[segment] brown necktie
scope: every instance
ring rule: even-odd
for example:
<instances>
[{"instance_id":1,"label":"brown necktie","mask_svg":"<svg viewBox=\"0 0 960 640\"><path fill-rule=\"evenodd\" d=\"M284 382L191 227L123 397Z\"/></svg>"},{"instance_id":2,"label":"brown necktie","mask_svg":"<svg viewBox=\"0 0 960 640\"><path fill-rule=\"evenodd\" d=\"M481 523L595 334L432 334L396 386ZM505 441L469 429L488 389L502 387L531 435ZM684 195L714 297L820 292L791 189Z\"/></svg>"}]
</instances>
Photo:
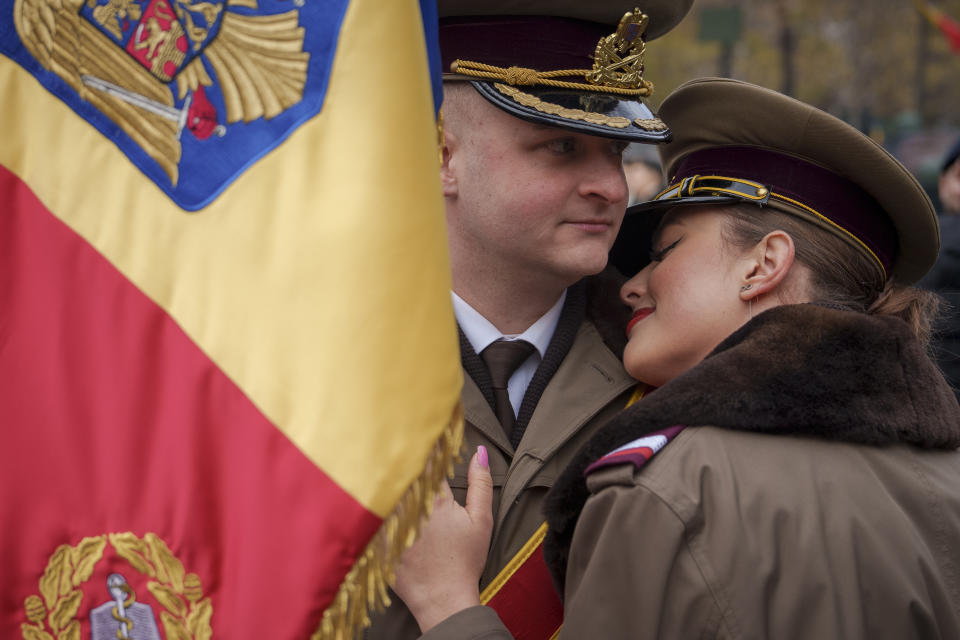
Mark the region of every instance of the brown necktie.
<instances>
[{"instance_id":1,"label":"brown necktie","mask_svg":"<svg viewBox=\"0 0 960 640\"><path fill-rule=\"evenodd\" d=\"M508 380L516 370L534 351L534 346L526 341L520 340L509 341L501 339L494 342L484 349L481 356L490 371L495 402L495 412L508 438L516 422L515 414L509 398L508 387Z\"/></svg>"}]
</instances>

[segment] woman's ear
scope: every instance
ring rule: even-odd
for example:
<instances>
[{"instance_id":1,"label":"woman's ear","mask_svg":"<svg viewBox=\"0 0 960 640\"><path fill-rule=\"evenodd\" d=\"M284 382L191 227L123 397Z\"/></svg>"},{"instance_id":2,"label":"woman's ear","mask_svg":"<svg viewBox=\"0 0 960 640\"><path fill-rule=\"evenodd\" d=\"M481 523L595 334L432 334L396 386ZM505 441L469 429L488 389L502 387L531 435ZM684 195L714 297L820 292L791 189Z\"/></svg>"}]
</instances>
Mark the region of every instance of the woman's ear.
<instances>
[{"instance_id":1,"label":"woman's ear","mask_svg":"<svg viewBox=\"0 0 960 640\"><path fill-rule=\"evenodd\" d=\"M443 195L446 197L456 197L458 190L454 153L458 146L458 137L447 129L443 134L441 150L441 176Z\"/></svg>"},{"instance_id":2,"label":"woman's ear","mask_svg":"<svg viewBox=\"0 0 960 640\"><path fill-rule=\"evenodd\" d=\"M775 230L765 236L745 255L743 278L740 296L743 301L751 300L757 296L775 291L785 279L793 266L795 258L795 246L792 237L782 230Z\"/></svg>"}]
</instances>

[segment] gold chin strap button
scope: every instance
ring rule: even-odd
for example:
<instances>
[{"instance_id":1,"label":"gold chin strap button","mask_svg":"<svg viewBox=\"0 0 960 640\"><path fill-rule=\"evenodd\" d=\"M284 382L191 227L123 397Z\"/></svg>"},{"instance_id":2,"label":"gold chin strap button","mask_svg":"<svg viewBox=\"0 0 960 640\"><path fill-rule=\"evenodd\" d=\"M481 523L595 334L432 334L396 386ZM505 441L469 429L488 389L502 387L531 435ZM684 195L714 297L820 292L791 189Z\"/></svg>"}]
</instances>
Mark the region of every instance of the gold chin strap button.
<instances>
[{"instance_id":1,"label":"gold chin strap button","mask_svg":"<svg viewBox=\"0 0 960 640\"><path fill-rule=\"evenodd\" d=\"M756 194L759 198L763 198L767 196L769 192L767 188L761 187L757 189Z\"/></svg>"}]
</instances>

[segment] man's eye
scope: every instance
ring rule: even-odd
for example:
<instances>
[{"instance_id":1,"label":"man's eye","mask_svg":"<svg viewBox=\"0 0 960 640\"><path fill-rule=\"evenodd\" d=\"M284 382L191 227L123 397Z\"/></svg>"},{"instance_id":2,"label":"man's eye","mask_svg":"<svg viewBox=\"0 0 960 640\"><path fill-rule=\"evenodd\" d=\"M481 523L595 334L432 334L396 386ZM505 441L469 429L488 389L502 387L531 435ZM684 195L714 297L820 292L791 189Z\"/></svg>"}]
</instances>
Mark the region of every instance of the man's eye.
<instances>
[{"instance_id":1,"label":"man's eye","mask_svg":"<svg viewBox=\"0 0 960 640\"><path fill-rule=\"evenodd\" d=\"M651 251L650 256L650 262L661 262L672 249L679 243L680 238L669 245L659 250L655 250Z\"/></svg>"},{"instance_id":2,"label":"man's eye","mask_svg":"<svg viewBox=\"0 0 960 640\"><path fill-rule=\"evenodd\" d=\"M560 154L572 153L576 148L575 142L572 139L566 138L554 140L549 142L547 146L552 152Z\"/></svg>"}]
</instances>

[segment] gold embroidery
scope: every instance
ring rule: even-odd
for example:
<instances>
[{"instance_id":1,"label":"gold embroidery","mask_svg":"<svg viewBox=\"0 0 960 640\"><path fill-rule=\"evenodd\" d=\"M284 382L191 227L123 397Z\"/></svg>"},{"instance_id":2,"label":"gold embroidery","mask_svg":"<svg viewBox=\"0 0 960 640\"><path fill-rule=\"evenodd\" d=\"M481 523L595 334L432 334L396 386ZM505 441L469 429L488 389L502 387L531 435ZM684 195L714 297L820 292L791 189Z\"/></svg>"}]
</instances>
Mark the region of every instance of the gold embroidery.
<instances>
[{"instance_id":1,"label":"gold embroidery","mask_svg":"<svg viewBox=\"0 0 960 640\"><path fill-rule=\"evenodd\" d=\"M82 592L75 588L90 578L95 565L102 557L105 541L105 536L83 538L77 546L62 545L54 551L38 584L40 595L31 595L24 600L27 619L33 624L21 623L21 630L24 640L42 639L47 640L63 640L74 637L79 638L79 624L74 618L82 600Z\"/></svg>"},{"instance_id":2,"label":"gold embroidery","mask_svg":"<svg viewBox=\"0 0 960 640\"><path fill-rule=\"evenodd\" d=\"M183 565L170 551L166 544L153 533L147 533L142 540L130 532L83 538L76 546L62 545L54 552L39 583L39 594L26 597L24 605L27 619L33 624L21 623L21 631L23 640L80 640L80 622L75 619L84 595L77 587L91 578L96 565L102 558L108 540L118 555L129 563L132 568L154 579L147 583L147 588L164 610L159 614L168 640L210 640L212 608L209 598L204 598L199 577L195 573L184 574ZM124 585L131 604L134 599L133 591Z\"/></svg>"},{"instance_id":3,"label":"gold embroidery","mask_svg":"<svg viewBox=\"0 0 960 640\"><path fill-rule=\"evenodd\" d=\"M168 7L163 4L158 4L156 8L157 15L171 21L169 30L163 30L157 18L152 16L145 21L134 35L133 50L138 51L147 49L146 56L150 64L150 72L159 79L165 82L172 79L172 74L167 72L166 67L167 63L172 63L177 70L185 57L185 53L176 46L177 41L183 34L183 30L172 14L164 14ZM147 33L146 38L138 39L143 27Z\"/></svg>"},{"instance_id":4,"label":"gold embroidery","mask_svg":"<svg viewBox=\"0 0 960 640\"><path fill-rule=\"evenodd\" d=\"M301 100L306 80L309 53L303 52L304 29L299 26L298 12L294 10L281 14L266 16L245 16L230 12L224 15L220 32L214 42L203 51L219 79L227 110L227 123L239 121L249 122L260 117L270 119Z\"/></svg>"},{"instance_id":5,"label":"gold embroidery","mask_svg":"<svg viewBox=\"0 0 960 640\"><path fill-rule=\"evenodd\" d=\"M16 0L14 7L14 21L17 31L28 50L45 68L55 73L83 99L102 112L132 138L166 172L172 183L176 185L181 149L177 136L177 123L141 109L104 93L86 88L81 79L82 75L92 75L162 104L173 106L172 92L136 60L78 13L83 0Z\"/></svg>"},{"instance_id":6,"label":"gold embroidery","mask_svg":"<svg viewBox=\"0 0 960 640\"><path fill-rule=\"evenodd\" d=\"M603 38L598 42L594 56L594 66L592 71L585 76L589 82L607 87L616 87L628 89L636 89L644 86L643 73L643 61L645 50L645 43L642 36L650 19L637 8L623 16L615 33Z\"/></svg>"},{"instance_id":7,"label":"gold embroidery","mask_svg":"<svg viewBox=\"0 0 960 640\"><path fill-rule=\"evenodd\" d=\"M128 18L132 20L139 20L141 16L141 7L133 0L110 0L104 5L96 5L96 0L88 0L87 6L93 9L92 13L97 22L106 29L118 39L122 38L122 31L119 23L120 19Z\"/></svg>"},{"instance_id":8,"label":"gold embroidery","mask_svg":"<svg viewBox=\"0 0 960 640\"><path fill-rule=\"evenodd\" d=\"M204 67L202 60L199 57L194 59L183 68L176 78L178 94L178 99L183 100L190 91L196 91L201 85L206 86L212 86L212 80Z\"/></svg>"},{"instance_id":9,"label":"gold embroidery","mask_svg":"<svg viewBox=\"0 0 960 640\"><path fill-rule=\"evenodd\" d=\"M42 599L36 595L32 595L25 599L25 607L27 618L32 622L37 623L44 619L46 615L46 609Z\"/></svg>"},{"instance_id":10,"label":"gold embroidery","mask_svg":"<svg viewBox=\"0 0 960 640\"><path fill-rule=\"evenodd\" d=\"M152 39L145 43L137 35L136 46L156 54L148 70L78 12L85 1L96 4L96 0L15 0L13 17L17 32L27 49L43 67L55 73L81 97L117 125L161 167L173 185L177 185L181 155L179 122L83 83L82 76L89 76L113 85L150 102L173 109L173 94L166 84L172 76L164 71L167 61L179 66L186 55L176 47L176 40L185 33L166 5L172 29L164 35L156 21L139 26ZM260 117L270 119L302 99L310 53L303 52L304 30L299 24L299 13L294 10L281 15L249 16L226 11L218 35L201 51L216 71L227 109L226 122L249 122ZM131 0L109 0L108 4L93 10L103 28L117 35L112 25L126 12L130 18L139 17L140 7ZM199 57L195 59L176 77L180 101L189 90L213 84ZM256 9L257 0L228 0L226 5ZM213 15L206 2L185 6L206 16Z\"/></svg>"},{"instance_id":11,"label":"gold embroidery","mask_svg":"<svg viewBox=\"0 0 960 640\"><path fill-rule=\"evenodd\" d=\"M637 118L633 120L635 124L647 130L658 131L662 131L667 129L667 125L661 120L659 118L647 119Z\"/></svg>"},{"instance_id":12,"label":"gold embroidery","mask_svg":"<svg viewBox=\"0 0 960 640\"><path fill-rule=\"evenodd\" d=\"M215 22L220 13L223 5L206 2L200 2L193 5L177 0L173 6L179 18L186 28L186 33L191 41L194 51L199 50L209 33L210 28ZM196 12L202 15L207 26L203 27L195 25L191 12Z\"/></svg>"},{"instance_id":13,"label":"gold embroidery","mask_svg":"<svg viewBox=\"0 0 960 640\"><path fill-rule=\"evenodd\" d=\"M137 51L147 48L146 57L152 59L156 56L158 47L162 45L168 40L168 36L174 33L172 29L170 33L164 31L156 17L153 16L146 20L147 36L138 42L134 43L133 50ZM161 5L157 7L157 13L162 16L160 9Z\"/></svg>"},{"instance_id":14,"label":"gold embroidery","mask_svg":"<svg viewBox=\"0 0 960 640\"><path fill-rule=\"evenodd\" d=\"M502 93L512 98L517 102L541 112L569 119L584 121L589 123L617 128L625 128L630 126L631 122L628 118L584 111L579 109L571 109L543 101L539 98L521 91L513 87L495 82L494 87Z\"/></svg>"}]
</instances>

